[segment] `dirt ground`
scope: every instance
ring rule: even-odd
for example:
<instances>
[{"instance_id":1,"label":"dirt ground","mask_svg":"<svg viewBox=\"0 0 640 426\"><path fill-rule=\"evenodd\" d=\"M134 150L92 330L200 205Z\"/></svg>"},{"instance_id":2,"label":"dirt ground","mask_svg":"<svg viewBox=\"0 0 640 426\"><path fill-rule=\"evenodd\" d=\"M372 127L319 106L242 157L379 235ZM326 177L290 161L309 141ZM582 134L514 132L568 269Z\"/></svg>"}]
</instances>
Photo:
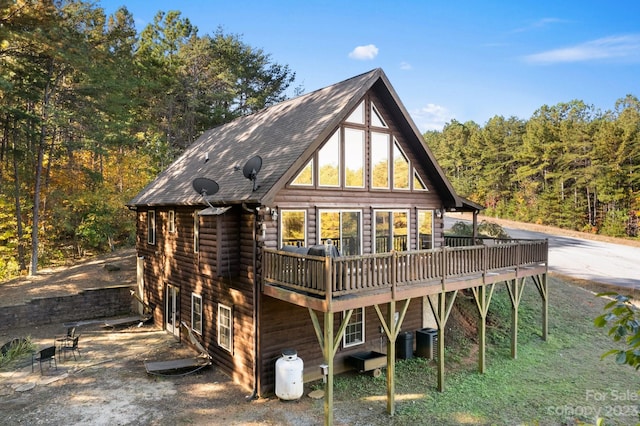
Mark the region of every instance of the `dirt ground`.
<instances>
[{"instance_id":1,"label":"dirt ground","mask_svg":"<svg viewBox=\"0 0 640 426\"><path fill-rule=\"evenodd\" d=\"M80 327L76 332L81 334L79 341L80 355L76 361L70 353L50 368L45 362L42 375L37 364L33 373L29 356L15 365L0 370L0 424L23 425L164 425L168 424L215 425L321 425L324 419L322 400L313 400L306 395L311 389L305 389L305 395L300 401L281 401L275 398L250 399L251 391L241 387L214 367L208 367L195 374L170 378L147 375L143 360L165 360L197 355L193 350L181 344L164 331L149 325L113 329L94 324ZM21 303L35 297L50 297L73 293L88 288L135 282L135 251L127 249L69 266L44 270L36 277L24 277L0 284L0 307ZM63 324L50 325L0 331L0 345L14 338L30 336L38 348L54 345L54 338L65 333ZM105 265L116 266L118 270L109 270Z\"/></svg>"},{"instance_id":2,"label":"dirt ground","mask_svg":"<svg viewBox=\"0 0 640 426\"><path fill-rule=\"evenodd\" d=\"M111 330L95 325L80 328L80 354L75 361L70 352L57 363L57 369L44 363L42 375L36 363L33 373L29 357L10 369L0 370L0 416L2 424L21 425L164 425L168 424L217 425L309 425L322 424L323 415L322 404L305 396L300 402L283 402L275 398L249 400L249 391L238 386L212 366L190 376L168 378L147 375L143 360L164 360L196 355L190 349L177 342L164 331L149 327ZM65 332L61 324L27 330L13 330L10 336L4 332L0 341L6 341L8 337L30 335L39 347L53 344L54 335Z\"/></svg>"}]
</instances>

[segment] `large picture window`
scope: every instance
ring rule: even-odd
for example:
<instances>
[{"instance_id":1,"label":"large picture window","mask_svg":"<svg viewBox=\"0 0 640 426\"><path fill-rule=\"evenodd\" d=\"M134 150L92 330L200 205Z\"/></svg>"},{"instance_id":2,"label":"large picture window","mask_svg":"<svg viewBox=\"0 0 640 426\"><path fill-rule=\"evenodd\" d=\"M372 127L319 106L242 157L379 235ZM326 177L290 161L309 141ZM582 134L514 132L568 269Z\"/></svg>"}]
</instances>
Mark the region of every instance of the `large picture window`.
<instances>
[{"instance_id":1,"label":"large picture window","mask_svg":"<svg viewBox=\"0 0 640 426\"><path fill-rule=\"evenodd\" d=\"M387 134L372 132L371 135L371 184L372 188L381 189L389 189L389 135Z\"/></svg>"},{"instance_id":2,"label":"large picture window","mask_svg":"<svg viewBox=\"0 0 640 426\"><path fill-rule=\"evenodd\" d=\"M365 134L364 130L356 129L346 128L344 129L345 171L345 187L360 188L364 188L364 180L365 176L364 171Z\"/></svg>"},{"instance_id":3,"label":"large picture window","mask_svg":"<svg viewBox=\"0 0 640 426\"><path fill-rule=\"evenodd\" d=\"M322 244L326 243L328 239L331 239L332 244L336 245L341 255L345 256L361 254L361 212L352 210L340 211L342 210L327 210L320 212L319 236Z\"/></svg>"},{"instance_id":4,"label":"large picture window","mask_svg":"<svg viewBox=\"0 0 640 426\"><path fill-rule=\"evenodd\" d=\"M365 342L365 334L364 307L353 310L352 314L346 326L343 337L343 347L350 347L362 344Z\"/></svg>"},{"instance_id":5,"label":"large picture window","mask_svg":"<svg viewBox=\"0 0 640 426\"><path fill-rule=\"evenodd\" d=\"M222 348L232 353L233 331L233 320L232 311L231 307L225 305L219 304L218 307L218 319L217 323L218 345Z\"/></svg>"},{"instance_id":6,"label":"large picture window","mask_svg":"<svg viewBox=\"0 0 640 426\"><path fill-rule=\"evenodd\" d=\"M281 241L280 246L290 245L297 246L306 246L306 211L302 210L280 210L280 217Z\"/></svg>"},{"instance_id":7,"label":"large picture window","mask_svg":"<svg viewBox=\"0 0 640 426\"><path fill-rule=\"evenodd\" d=\"M408 234L409 236L409 214L406 210L398 211L378 210L374 212L375 220L375 252L378 253L390 252L391 250L400 251L406 251L409 247Z\"/></svg>"},{"instance_id":8,"label":"large picture window","mask_svg":"<svg viewBox=\"0 0 640 426\"><path fill-rule=\"evenodd\" d=\"M321 186L327 186L336 187L340 186L340 144L339 131L336 131L319 151L318 154L318 162L319 184Z\"/></svg>"}]
</instances>

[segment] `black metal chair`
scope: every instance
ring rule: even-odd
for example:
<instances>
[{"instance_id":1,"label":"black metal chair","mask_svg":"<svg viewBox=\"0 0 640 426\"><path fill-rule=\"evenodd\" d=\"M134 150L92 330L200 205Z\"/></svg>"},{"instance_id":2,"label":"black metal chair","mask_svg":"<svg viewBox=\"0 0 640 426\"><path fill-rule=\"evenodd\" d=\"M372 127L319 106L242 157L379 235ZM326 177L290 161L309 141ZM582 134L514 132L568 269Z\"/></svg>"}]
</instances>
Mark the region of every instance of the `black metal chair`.
<instances>
[{"instance_id":1,"label":"black metal chair","mask_svg":"<svg viewBox=\"0 0 640 426\"><path fill-rule=\"evenodd\" d=\"M67 328L67 332L66 335L57 335L55 338L55 343L59 350L66 344L67 340L72 339L74 338L75 334L76 327L75 326L71 326Z\"/></svg>"},{"instance_id":2,"label":"black metal chair","mask_svg":"<svg viewBox=\"0 0 640 426\"><path fill-rule=\"evenodd\" d=\"M49 367L50 369L52 360L57 371L57 363L55 358L56 352L56 346L52 346L43 349L37 352L32 355L32 373L34 370L33 364L36 362L39 362L41 374L43 373L42 367L42 363L47 362L49 363Z\"/></svg>"},{"instance_id":3,"label":"black metal chair","mask_svg":"<svg viewBox=\"0 0 640 426\"><path fill-rule=\"evenodd\" d=\"M67 352L71 351L75 361L77 359L75 353L77 352L80 357L80 350L78 346L78 343L80 335L77 335L72 338L66 339L66 341L61 345L60 350L64 355L64 360L66 360L66 356Z\"/></svg>"}]
</instances>

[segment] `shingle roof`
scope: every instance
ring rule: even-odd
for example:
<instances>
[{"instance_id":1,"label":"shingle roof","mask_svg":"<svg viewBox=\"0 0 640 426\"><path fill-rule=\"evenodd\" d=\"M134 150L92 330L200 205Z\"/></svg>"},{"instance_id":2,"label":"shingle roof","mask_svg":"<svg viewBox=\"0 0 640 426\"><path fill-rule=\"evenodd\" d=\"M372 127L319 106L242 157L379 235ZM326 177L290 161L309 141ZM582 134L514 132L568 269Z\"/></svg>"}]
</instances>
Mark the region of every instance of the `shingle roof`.
<instances>
[{"instance_id":1,"label":"shingle roof","mask_svg":"<svg viewBox=\"0 0 640 426\"><path fill-rule=\"evenodd\" d=\"M202 197L192 188L194 178L210 178L218 183L219 191L208 199L213 205L225 205L243 202L249 203L266 204L275 193L308 159L311 154L337 127L341 121L356 105L368 90L381 81L388 97L395 101L401 115L405 115L406 123L421 140L420 135L401 104L381 69L376 69L333 85L269 107L251 115L239 118L229 123L207 131L199 138L173 163L129 202L128 206L203 205ZM257 188L254 192L252 182L244 177L242 169L247 160L257 155L262 156L262 167L257 177ZM427 148L427 160L435 166L438 176L436 180L445 188L445 197L457 203L458 199Z\"/></svg>"}]
</instances>

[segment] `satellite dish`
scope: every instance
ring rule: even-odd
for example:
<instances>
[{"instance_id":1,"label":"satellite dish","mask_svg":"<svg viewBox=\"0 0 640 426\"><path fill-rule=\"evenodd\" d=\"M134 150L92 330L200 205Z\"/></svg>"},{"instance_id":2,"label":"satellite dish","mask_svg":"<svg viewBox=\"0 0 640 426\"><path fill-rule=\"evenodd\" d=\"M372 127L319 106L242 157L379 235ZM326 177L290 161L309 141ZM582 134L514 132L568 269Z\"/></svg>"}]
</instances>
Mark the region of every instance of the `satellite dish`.
<instances>
[{"instance_id":1,"label":"satellite dish","mask_svg":"<svg viewBox=\"0 0 640 426\"><path fill-rule=\"evenodd\" d=\"M216 182L210 179L206 178L197 178L193 180L192 185L195 191L204 197L213 195L218 192L219 186Z\"/></svg>"},{"instance_id":2,"label":"satellite dish","mask_svg":"<svg viewBox=\"0 0 640 426\"><path fill-rule=\"evenodd\" d=\"M258 172L260 171L262 164L262 158L259 156L255 156L248 160L243 168L243 173L245 177L253 182L253 192L257 189L256 181Z\"/></svg>"}]
</instances>

